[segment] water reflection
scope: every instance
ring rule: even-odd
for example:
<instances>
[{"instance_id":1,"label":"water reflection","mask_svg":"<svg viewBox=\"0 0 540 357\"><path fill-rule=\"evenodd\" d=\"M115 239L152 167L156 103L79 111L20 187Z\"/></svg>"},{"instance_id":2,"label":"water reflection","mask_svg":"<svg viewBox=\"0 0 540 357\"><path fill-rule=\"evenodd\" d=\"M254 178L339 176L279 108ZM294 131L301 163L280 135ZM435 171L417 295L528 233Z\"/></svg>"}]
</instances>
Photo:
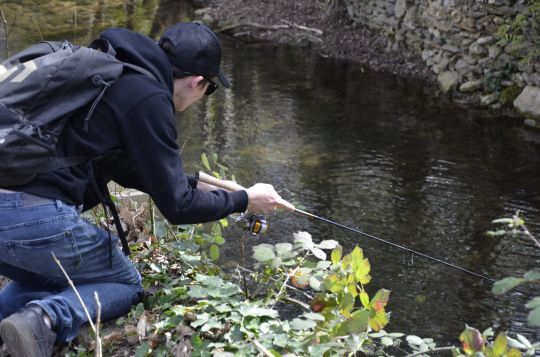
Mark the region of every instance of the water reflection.
<instances>
[{"instance_id":1,"label":"water reflection","mask_svg":"<svg viewBox=\"0 0 540 357\"><path fill-rule=\"evenodd\" d=\"M233 90L221 90L178 117L179 141L189 168L195 172L201 152L216 152L243 185L263 181L273 183L287 199L300 203L309 211L494 278L520 274L538 265L540 254L531 243L523 240L487 239L482 233L491 228L490 220L521 210L533 234L540 235L539 219L540 159L536 148L523 140L525 136L520 129L485 112L461 109L442 98L435 98L431 87L393 76L374 73L360 66L316 57L305 50L261 45L248 45L224 38L224 71L231 78ZM307 230L317 239L337 239L349 250L359 243L372 263L374 281L368 286L371 293L381 286L392 290L389 308L393 313L389 330L399 330L454 343L465 322L482 329L495 323L531 336L539 333L525 326L526 312L522 305L528 300L516 293L496 298L489 292L490 284L443 266L309 219L280 213L269 218L271 231L264 239L272 242L292 240L291 231ZM193 7L181 1L126 1L102 0L97 2L49 1L44 5L35 1L8 1L1 6L9 19L19 15L10 37L11 49L15 50L40 39L32 15L44 35L87 43L107 26L127 26L156 38L167 25L189 17ZM230 239L226 256L236 256L238 250L235 239ZM260 242L252 240L250 246Z\"/></svg>"}]
</instances>

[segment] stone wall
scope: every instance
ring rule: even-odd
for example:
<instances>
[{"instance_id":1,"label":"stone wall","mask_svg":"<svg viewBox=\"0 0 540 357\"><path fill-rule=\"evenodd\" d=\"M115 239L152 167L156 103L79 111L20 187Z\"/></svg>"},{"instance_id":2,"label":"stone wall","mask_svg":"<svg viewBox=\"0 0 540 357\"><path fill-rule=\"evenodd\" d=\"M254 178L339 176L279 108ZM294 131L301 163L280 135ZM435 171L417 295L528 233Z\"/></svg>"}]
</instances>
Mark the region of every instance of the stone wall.
<instances>
[{"instance_id":1,"label":"stone wall","mask_svg":"<svg viewBox=\"0 0 540 357\"><path fill-rule=\"evenodd\" d=\"M540 64L537 57L532 63L522 60L526 55L538 48L540 41L528 41L526 37L519 45L515 42L503 43L495 33L504 25L512 23L517 15L523 12L526 7L523 3L512 0L488 0L484 2L468 0L344 0L347 11L352 20L379 32L385 37L388 50L402 51L419 56L432 71L437 74L441 91L454 94L475 93L479 104L494 109L513 106L526 117L540 119ZM538 31L537 27L531 30Z\"/></svg>"}]
</instances>

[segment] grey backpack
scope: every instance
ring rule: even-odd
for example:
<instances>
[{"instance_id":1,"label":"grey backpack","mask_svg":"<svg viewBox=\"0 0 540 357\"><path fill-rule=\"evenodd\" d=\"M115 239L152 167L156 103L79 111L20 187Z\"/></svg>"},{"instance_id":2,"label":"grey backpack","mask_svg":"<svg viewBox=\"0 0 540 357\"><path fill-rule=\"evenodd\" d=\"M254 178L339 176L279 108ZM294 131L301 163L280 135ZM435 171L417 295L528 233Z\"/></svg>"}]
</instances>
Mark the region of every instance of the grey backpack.
<instances>
[{"instance_id":1,"label":"grey backpack","mask_svg":"<svg viewBox=\"0 0 540 357\"><path fill-rule=\"evenodd\" d=\"M90 105L85 118L85 129L97 104L106 91L121 75L125 67L131 68L153 78L152 74L144 69L134 65L122 62L115 58L115 51L105 39L98 39L88 47L76 46L68 42L42 42L26 49L9 58L0 65L0 188L22 185L29 182L38 174L64 167L76 165L90 159L85 157L60 157L56 150L57 140L71 114L78 109Z\"/></svg>"}]
</instances>

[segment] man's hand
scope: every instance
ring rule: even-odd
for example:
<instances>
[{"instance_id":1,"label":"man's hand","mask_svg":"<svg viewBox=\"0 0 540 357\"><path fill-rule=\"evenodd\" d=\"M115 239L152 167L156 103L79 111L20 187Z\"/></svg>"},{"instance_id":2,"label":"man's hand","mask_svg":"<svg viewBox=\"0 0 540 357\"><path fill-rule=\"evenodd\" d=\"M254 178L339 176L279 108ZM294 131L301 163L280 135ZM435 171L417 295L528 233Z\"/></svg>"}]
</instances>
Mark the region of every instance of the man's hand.
<instances>
[{"instance_id":1,"label":"man's hand","mask_svg":"<svg viewBox=\"0 0 540 357\"><path fill-rule=\"evenodd\" d=\"M288 202L282 199L270 184L258 183L247 189L246 190L248 197L248 211L253 213L262 214L268 214L274 212L277 208L281 208L293 211L294 210L294 206Z\"/></svg>"}]
</instances>

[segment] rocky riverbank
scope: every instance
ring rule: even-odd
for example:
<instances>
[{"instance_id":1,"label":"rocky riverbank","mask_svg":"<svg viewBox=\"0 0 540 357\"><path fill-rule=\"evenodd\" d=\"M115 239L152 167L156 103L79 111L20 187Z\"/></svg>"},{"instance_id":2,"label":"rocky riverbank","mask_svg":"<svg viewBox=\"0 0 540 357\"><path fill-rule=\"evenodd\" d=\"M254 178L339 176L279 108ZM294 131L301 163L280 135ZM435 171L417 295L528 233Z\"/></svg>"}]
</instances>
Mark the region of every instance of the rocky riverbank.
<instances>
[{"instance_id":1,"label":"rocky riverbank","mask_svg":"<svg viewBox=\"0 0 540 357\"><path fill-rule=\"evenodd\" d=\"M385 0L370 0L360 3L356 0L343 0L295 1L277 0L266 2L255 0L214 0L203 4L204 8L197 12L198 16L216 30L249 41L260 41L307 46L321 55L354 61L365 65L376 71L388 72L425 81L425 85L452 97L456 102L471 106L478 106L524 120L528 126L537 127L540 119L540 63L521 61L527 51L534 51L535 43L527 42L506 44L499 42L496 33L501 26L512 23L513 17L524 9L524 5L516 2L510 3L505 0L466 3L452 0L429 1Z\"/></svg>"}]
</instances>

